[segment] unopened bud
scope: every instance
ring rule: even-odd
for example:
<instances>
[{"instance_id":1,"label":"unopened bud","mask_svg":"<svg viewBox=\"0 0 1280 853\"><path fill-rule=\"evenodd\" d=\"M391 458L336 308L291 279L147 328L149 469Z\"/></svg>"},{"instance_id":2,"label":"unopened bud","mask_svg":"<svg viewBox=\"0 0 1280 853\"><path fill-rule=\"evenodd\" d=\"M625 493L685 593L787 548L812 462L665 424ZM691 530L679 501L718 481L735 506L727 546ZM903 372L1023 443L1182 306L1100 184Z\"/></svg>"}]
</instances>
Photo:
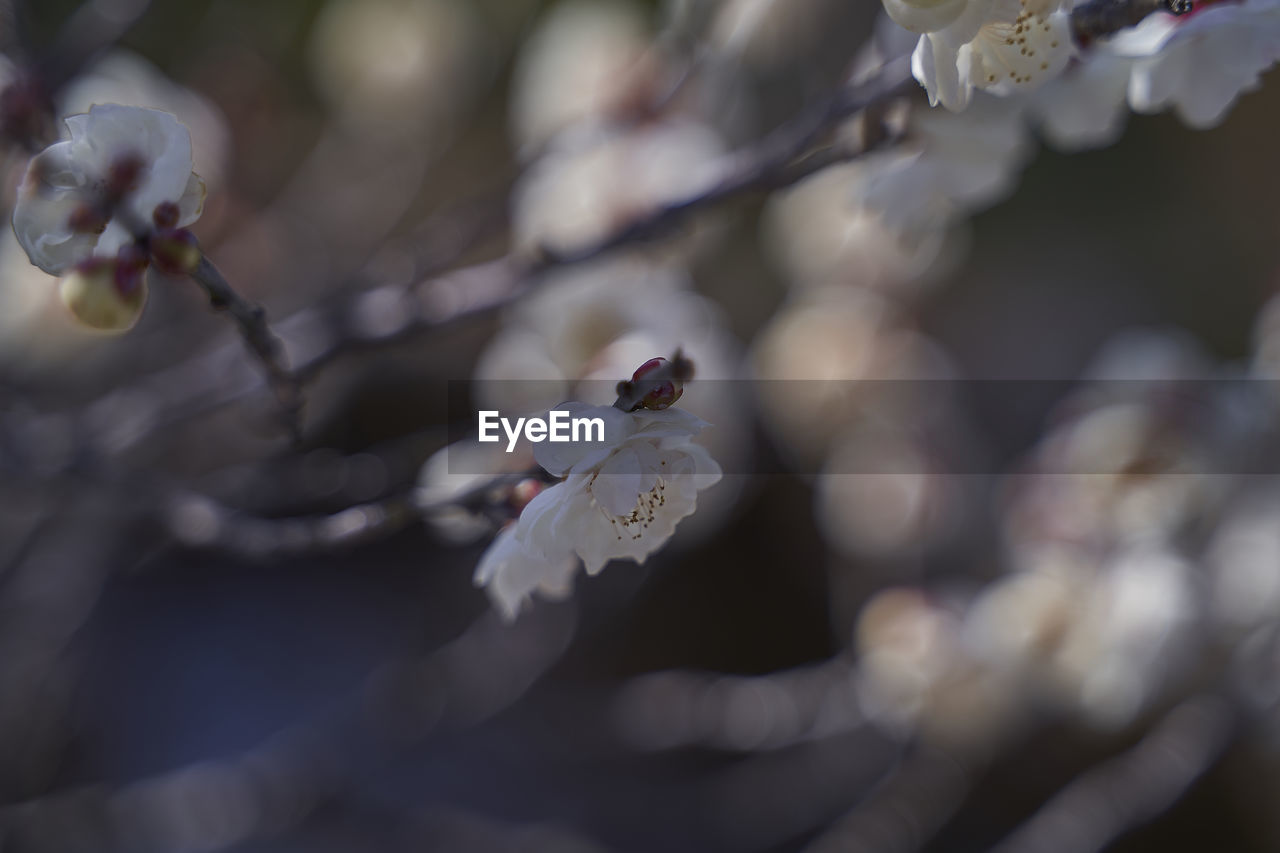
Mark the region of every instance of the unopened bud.
<instances>
[{"instance_id":1,"label":"unopened bud","mask_svg":"<svg viewBox=\"0 0 1280 853\"><path fill-rule=\"evenodd\" d=\"M681 371L677 370L680 364L671 362L664 358L653 358L641 365L634 373L631 382L633 387L637 386L644 392L639 403L643 408L660 411L668 408L681 398L683 391L683 383L678 377Z\"/></svg>"},{"instance_id":2,"label":"unopened bud","mask_svg":"<svg viewBox=\"0 0 1280 853\"><path fill-rule=\"evenodd\" d=\"M148 241L151 257L158 269L172 275L187 275L194 271L200 263L202 255L198 242L192 233L187 229L161 228L153 232Z\"/></svg>"},{"instance_id":3,"label":"unopened bud","mask_svg":"<svg viewBox=\"0 0 1280 853\"><path fill-rule=\"evenodd\" d=\"M106 258L93 258L84 262L60 282L59 297L76 319L85 325L98 330L120 332L130 329L137 321L146 300L146 287L144 278L130 269L124 277L130 284L126 289L120 286L122 265L118 259Z\"/></svg>"}]
</instances>

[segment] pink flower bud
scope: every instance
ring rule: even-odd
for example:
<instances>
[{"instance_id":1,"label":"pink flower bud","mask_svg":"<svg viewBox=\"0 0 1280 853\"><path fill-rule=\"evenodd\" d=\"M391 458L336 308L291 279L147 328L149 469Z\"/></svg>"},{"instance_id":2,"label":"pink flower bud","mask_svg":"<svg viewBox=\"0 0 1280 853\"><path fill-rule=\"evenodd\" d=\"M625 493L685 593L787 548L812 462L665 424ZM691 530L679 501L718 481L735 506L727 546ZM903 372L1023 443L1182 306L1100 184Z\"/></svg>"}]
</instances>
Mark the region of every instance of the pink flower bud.
<instances>
[{"instance_id":1,"label":"pink flower bud","mask_svg":"<svg viewBox=\"0 0 1280 853\"><path fill-rule=\"evenodd\" d=\"M654 358L645 362L634 372L631 382L633 387L637 386L643 393L639 403L643 408L660 411L669 408L683 395L683 373L679 362L674 363L664 358Z\"/></svg>"},{"instance_id":2,"label":"pink flower bud","mask_svg":"<svg viewBox=\"0 0 1280 853\"><path fill-rule=\"evenodd\" d=\"M633 374L632 381L637 382L663 368L663 366L668 364L668 360L664 358L659 357L650 359L640 366Z\"/></svg>"}]
</instances>

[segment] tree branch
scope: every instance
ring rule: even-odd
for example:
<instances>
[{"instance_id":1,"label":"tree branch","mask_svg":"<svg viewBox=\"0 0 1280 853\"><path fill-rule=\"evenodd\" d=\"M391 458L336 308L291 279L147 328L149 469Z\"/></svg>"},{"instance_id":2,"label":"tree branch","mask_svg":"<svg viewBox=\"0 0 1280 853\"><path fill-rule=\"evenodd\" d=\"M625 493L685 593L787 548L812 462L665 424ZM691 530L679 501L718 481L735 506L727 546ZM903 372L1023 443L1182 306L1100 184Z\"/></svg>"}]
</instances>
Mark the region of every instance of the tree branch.
<instances>
[{"instance_id":1,"label":"tree branch","mask_svg":"<svg viewBox=\"0 0 1280 853\"><path fill-rule=\"evenodd\" d=\"M203 252L198 265L190 277L205 291L214 310L227 311L237 324L245 343L264 369L269 385L283 408L286 425L295 443L301 439L300 415L303 402L301 383L296 373L285 364L284 347L267 322L264 309L239 295Z\"/></svg>"}]
</instances>

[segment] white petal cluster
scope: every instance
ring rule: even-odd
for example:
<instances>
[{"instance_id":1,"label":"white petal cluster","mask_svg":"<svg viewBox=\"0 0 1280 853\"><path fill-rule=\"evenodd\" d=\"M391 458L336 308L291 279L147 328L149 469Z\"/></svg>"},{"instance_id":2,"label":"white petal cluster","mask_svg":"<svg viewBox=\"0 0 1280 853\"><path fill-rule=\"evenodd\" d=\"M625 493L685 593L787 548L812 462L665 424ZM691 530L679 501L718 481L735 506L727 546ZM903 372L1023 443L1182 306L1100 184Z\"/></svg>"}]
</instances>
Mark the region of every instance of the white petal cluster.
<instances>
[{"instance_id":1,"label":"white petal cluster","mask_svg":"<svg viewBox=\"0 0 1280 853\"><path fill-rule=\"evenodd\" d=\"M189 131L170 113L138 107L108 104L93 106L87 114L71 116L65 120L71 138L52 145L31 161L13 212L14 233L33 264L48 273L60 276L91 256L111 257L134 238L130 225L135 222L150 224L155 207L167 201L179 205L179 227L195 222L202 210L205 191L203 181L192 172L192 149ZM72 214L104 189L112 168L127 158L136 158L142 167L135 186L100 234L72 228Z\"/></svg>"},{"instance_id":2,"label":"white petal cluster","mask_svg":"<svg viewBox=\"0 0 1280 853\"><path fill-rule=\"evenodd\" d=\"M966 108L976 88L1002 95L1034 90L1061 74L1076 49L1070 34L1069 0L967 0L958 14L940 27L925 29L912 56L912 72L929 94L930 102L957 111ZM938 24L956 11L957 3L949 2L907 4L904 0L886 0L886 7L893 16L895 6L924 6L934 13L929 24Z\"/></svg>"},{"instance_id":3,"label":"white petal cluster","mask_svg":"<svg viewBox=\"0 0 1280 853\"><path fill-rule=\"evenodd\" d=\"M961 113L922 109L914 111L909 120L907 143L867 161L867 167L853 191L856 202L876 211L887 226L917 235L950 223L971 212L1002 200L1015 190L1018 175L1034 151L1026 120L1026 98L977 95L970 108Z\"/></svg>"},{"instance_id":4,"label":"white petal cluster","mask_svg":"<svg viewBox=\"0 0 1280 853\"><path fill-rule=\"evenodd\" d=\"M1153 14L1136 26L1094 46L1079 63L1040 93L1032 107L1051 142L1067 151L1110 144L1121 134L1128 109L1147 114L1172 109L1191 127L1206 128L1220 124L1239 95L1257 88L1260 74L1280 60L1280 0L1222 0L1181 17L1160 13Z\"/></svg>"},{"instance_id":5,"label":"white petal cluster","mask_svg":"<svg viewBox=\"0 0 1280 853\"><path fill-rule=\"evenodd\" d=\"M475 573L476 584L485 586L503 614L512 619L535 590L554 599L568 594L579 558L592 576L613 559L625 558L641 563L672 536L679 521L694 512L698 493L721 479L720 467L705 449L691 441L708 424L679 408L627 413L613 407L571 403L556 407L576 418L601 418L605 424L605 442L542 443L535 446L535 458L547 471L565 479L540 493L525 508L516 523L502 532L482 557Z\"/></svg>"}]
</instances>

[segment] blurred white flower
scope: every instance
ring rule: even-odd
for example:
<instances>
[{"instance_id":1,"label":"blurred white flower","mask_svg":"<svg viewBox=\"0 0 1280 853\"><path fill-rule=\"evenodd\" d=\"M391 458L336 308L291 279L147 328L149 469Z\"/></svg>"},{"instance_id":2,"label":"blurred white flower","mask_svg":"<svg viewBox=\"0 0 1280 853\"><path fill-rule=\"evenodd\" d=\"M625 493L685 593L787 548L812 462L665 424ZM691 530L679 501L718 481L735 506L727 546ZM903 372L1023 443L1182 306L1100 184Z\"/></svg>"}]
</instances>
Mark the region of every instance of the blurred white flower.
<instances>
[{"instance_id":1,"label":"blurred white flower","mask_svg":"<svg viewBox=\"0 0 1280 853\"><path fill-rule=\"evenodd\" d=\"M910 431L918 423L908 409L904 421L852 429L835 443L816 482L815 519L824 538L837 552L852 557L890 557L906 552L918 552L952 534L959 519L960 485L939 468L927 451L929 447Z\"/></svg>"},{"instance_id":2,"label":"blurred white flower","mask_svg":"<svg viewBox=\"0 0 1280 853\"><path fill-rule=\"evenodd\" d=\"M969 0L954 18L941 27L931 27L921 37L912 58L912 73L929 94L930 103L958 111L968 106L975 87L1001 96L1037 88L1063 72L1075 49L1067 10L1071 0ZM927 7L938 13L928 24L937 24L957 11L955 2L930 3ZM905 0L885 5L912 7L921 12L928 0Z\"/></svg>"},{"instance_id":3,"label":"blurred white flower","mask_svg":"<svg viewBox=\"0 0 1280 853\"><path fill-rule=\"evenodd\" d=\"M1081 712L1097 724L1114 728L1127 724L1157 692L1167 674L1178 667L1180 658L1175 650L1196 611L1190 567L1179 556L1161 548L1138 548L1122 553L1108 564L1083 596L1081 610L1064 637L1055 665L1069 686Z\"/></svg>"},{"instance_id":4,"label":"blurred white flower","mask_svg":"<svg viewBox=\"0 0 1280 853\"><path fill-rule=\"evenodd\" d=\"M155 110L110 104L94 106L88 113L65 119L71 138L51 146L31 160L13 212L14 233L33 264L50 274L61 275L92 256L111 257L134 240L134 227L149 227L157 207L164 203L177 204L179 228L195 221L202 211L205 193L204 183L192 170L191 138L186 128L171 114ZM103 197L114 192L120 200L106 221L86 224L75 221L81 212L99 206Z\"/></svg>"},{"instance_id":5,"label":"blurred white flower","mask_svg":"<svg viewBox=\"0 0 1280 853\"><path fill-rule=\"evenodd\" d=\"M755 340L752 357L755 376L762 384L759 398L763 420L784 444L787 455L813 471L836 439L848 434L851 428L872 418L898 426L929 421L941 401L928 382L912 382L907 380L946 378L952 374L949 362L934 343L906 325L889 302L865 291L842 288L827 288L804 293L804 297L781 309Z\"/></svg>"},{"instance_id":6,"label":"blurred white flower","mask_svg":"<svg viewBox=\"0 0 1280 853\"><path fill-rule=\"evenodd\" d=\"M573 555L581 559L588 574L597 574L610 559L625 558L641 563L671 537L679 521L695 511L698 492L720 481L720 467L706 450L691 441L707 424L681 408L625 413L613 407L569 403L557 407L574 417L601 418L605 423L605 442L539 443L533 451L540 465L565 480L543 491L526 506L511 532L499 538L482 557L475 574L476 583L487 587L498 606L510 618L518 612L523 601L535 588L554 597L567 595Z\"/></svg>"},{"instance_id":7,"label":"blurred white flower","mask_svg":"<svg viewBox=\"0 0 1280 853\"><path fill-rule=\"evenodd\" d=\"M523 150L536 150L562 131L584 121L608 121L634 105L642 107L645 96L654 97L656 71L649 50L649 33L644 13L636 4L614 0L559 2L549 10L523 44L514 70L511 115L512 131Z\"/></svg>"},{"instance_id":8,"label":"blurred white flower","mask_svg":"<svg viewBox=\"0 0 1280 853\"><path fill-rule=\"evenodd\" d=\"M908 232L926 232L1004 199L1014 191L1018 174L1034 152L1025 119L1026 99L1013 97L1001 98L985 96L976 97L968 110L958 114L935 110L915 110L911 114L907 141L893 150L867 157L861 179L854 186L855 199L879 213L886 226Z\"/></svg>"},{"instance_id":9,"label":"blurred white flower","mask_svg":"<svg viewBox=\"0 0 1280 853\"><path fill-rule=\"evenodd\" d=\"M771 197L762 222L769 251L788 276L789 283L805 286L847 285L883 291L915 290L937 279L962 251L950 232L944 228L905 231L889 227L878 213L859 203L855 197L868 171L863 163L846 163L828 168L792 187Z\"/></svg>"},{"instance_id":10,"label":"blurred white flower","mask_svg":"<svg viewBox=\"0 0 1280 853\"><path fill-rule=\"evenodd\" d=\"M321 11L310 42L311 71L320 93L328 102L339 120L363 134L395 138L441 132L443 125L472 100L491 77L485 42L472 5L458 0L330 0Z\"/></svg>"},{"instance_id":11,"label":"blurred white flower","mask_svg":"<svg viewBox=\"0 0 1280 853\"><path fill-rule=\"evenodd\" d=\"M513 229L518 247L533 253L543 248L570 252L606 237L634 219L653 212L658 207L701 191L719 177L724 147L718 135L708 126L689 119L676 119L619 132L588 128L561 133L519 182L513 194ZM701 234L696 227L690 237L677 242L676 251L696 245Z\"/></svg>"},{"instance_id":12,"label":"blurred white flower","mask_svg":"<svg viewBox=\"0 0 1280 853\"><path fill-rule=\"evenodd\" d=\"M1242 501L1219 526L1210 545L1207 562L1211 573L1211 613L1223 626L1237 630L1247 630L1280 618L1280 493L1249 494L1250 500Z\"/></svg>"}]
</instances>

